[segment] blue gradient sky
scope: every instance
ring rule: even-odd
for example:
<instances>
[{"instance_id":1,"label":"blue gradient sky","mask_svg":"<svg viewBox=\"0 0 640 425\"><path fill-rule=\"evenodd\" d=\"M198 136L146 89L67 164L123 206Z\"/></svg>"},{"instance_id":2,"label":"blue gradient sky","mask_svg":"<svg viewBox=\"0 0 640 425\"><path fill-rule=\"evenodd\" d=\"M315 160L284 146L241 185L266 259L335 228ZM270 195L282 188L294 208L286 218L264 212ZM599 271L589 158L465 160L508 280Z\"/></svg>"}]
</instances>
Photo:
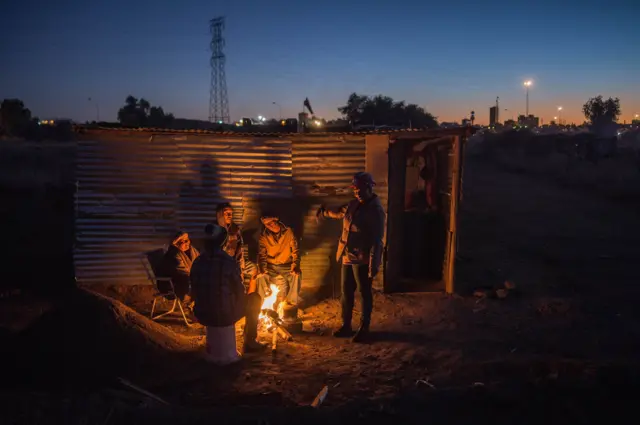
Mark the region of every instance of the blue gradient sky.
<instances>
[{"instance_id":1,"label":"blue gradient sky","mask_svg":"<svg viewBox=\"0 0 640 425\"><path fill-rule=\"evenodd\" d=\"M282 105L284 115L294 117L307 95L319 116L333 118L350 93L381 94L421 105L444 121L459 120L474 108L479 123L488 122L488 109L500 95L503 118L525 112L524 80L531 77L530 110L547 121L557 115L556 106L563 105L563 119L582 122L580 107L591 95L620 96L624 119L629 121L640 109L640 2L632 0L586 1L478 1L436 2L405 0L297 2L289 1L124 1L94 2L64 1L5 2L0 20L0 98L19 97L39 117L67 117L81 121L95 119L96 109L87 99L97 99L102 119L113 120L128 94L144 98L179 117L207 119L210 80L208 19L223 14L227 17L226 33L227 77L231 118L280 114L272 102Z\"/></svg>"}]
</instances>

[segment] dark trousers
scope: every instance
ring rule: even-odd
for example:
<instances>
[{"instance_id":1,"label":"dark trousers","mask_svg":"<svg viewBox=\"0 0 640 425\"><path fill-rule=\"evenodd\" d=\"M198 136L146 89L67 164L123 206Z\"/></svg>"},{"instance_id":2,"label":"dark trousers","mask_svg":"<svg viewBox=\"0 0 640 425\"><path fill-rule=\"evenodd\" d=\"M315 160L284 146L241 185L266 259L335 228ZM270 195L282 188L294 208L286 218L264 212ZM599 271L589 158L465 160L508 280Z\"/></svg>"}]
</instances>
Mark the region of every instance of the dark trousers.
<instances>
[{"instance_id":1,"label":"dark trousers","mask_svg":"<svg viewBox=\"0 0 640 425\"><path fill-rule=\"evenodd\" d=\"M350 328L351 326L353 308L354 308L355 293L356 287L359 291L362 299L362 317L360 325L362 327L369 328L373 306L372 281L368 276L369 268L368 264L361 265L342 265L341 272L341 300L343 325Z\"/></svg>"},{"instance_id":2,"label":"dark trousers","mask_svg":"<svg viewBox=\"0 0 640 425\"><path fill-rule=\"evenodd\" d=\"M254 292L246 295L245 324L244 335L245 341L255 341L257 337L257 331L260 311L262 303L262 299L258 293Z\"/></svg>"}]
</instances>

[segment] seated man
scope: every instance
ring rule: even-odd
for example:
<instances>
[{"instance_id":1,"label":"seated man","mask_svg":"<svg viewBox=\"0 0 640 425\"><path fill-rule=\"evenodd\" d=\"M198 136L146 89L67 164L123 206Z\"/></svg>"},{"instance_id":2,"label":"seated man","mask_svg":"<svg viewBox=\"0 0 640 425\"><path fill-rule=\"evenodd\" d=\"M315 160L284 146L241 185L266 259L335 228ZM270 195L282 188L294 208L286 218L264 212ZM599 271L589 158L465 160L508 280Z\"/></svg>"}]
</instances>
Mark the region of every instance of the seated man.
<instances>
[{"instance_id":1,"label":"seated man","mask_svg":"<svg viewBox=\"0 0 640 425\"><path fill-rule=\"evenodd\" d=\"M179 230L173 238L169 247L163 258L162 270L164 275L171 278L173 283L176 295L186 304L190 304L190 280L189 278L192 265L195 259L199 256L199 252L195 247L191 246L191 242L187 233ZM160 287L161 292L170 288Z\"/></svg>"},{"instance_id":2,"label":"seated man","mask_svg":"<svg viewBox=\"0 0 640 425\"><path fill-rule=\"evenodd\" d=\"M271 284L276 284L279 288L279 298L294 306L298 306L300 287L300 260L298 243L293 231L282 223L276 214L266 214L261 218L264 228L259 239L258 262L259 280L265 280L265 288L270 288Z\"/></svg>"},{"instance_id":3,"label":"seated man","mask_svg":"<svg viewBox=\"0 0 640 425\"><path fill-rule=\"evenodd\" d=\"M223 365L232 363L240 359L236 348L235 323L246 315L246 328L244 346L245 353L264 347L256 341L258 320L261 304L261 300L256 293L246 295L239 268L234 258L230 256L223 250L227 237L227 232L223 227L216 225L208 225L205 229L206 236L204 253L194 261L191 277L191 281L195 305L194 313L199 322L206 327L206 335L207 359L215 363Z\"/></svg>"}]
</instances>

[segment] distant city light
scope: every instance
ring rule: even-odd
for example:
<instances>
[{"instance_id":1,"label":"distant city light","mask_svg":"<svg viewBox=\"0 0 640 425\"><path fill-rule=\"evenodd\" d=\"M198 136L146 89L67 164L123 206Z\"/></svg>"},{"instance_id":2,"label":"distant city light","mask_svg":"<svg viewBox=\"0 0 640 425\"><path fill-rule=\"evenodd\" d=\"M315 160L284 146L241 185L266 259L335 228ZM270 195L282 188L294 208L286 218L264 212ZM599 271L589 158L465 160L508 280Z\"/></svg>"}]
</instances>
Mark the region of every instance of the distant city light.
<instances>
[{"instance_id":1,"label":"distant city light","mask_svg":"<svg viewBox=\"0 0 640 425\"><path fill-rule=\"evenodd\" d=\"M564 107L560 106L558 107L558 111L561 111L563 108Z\"/></svg>"}]
</instances>

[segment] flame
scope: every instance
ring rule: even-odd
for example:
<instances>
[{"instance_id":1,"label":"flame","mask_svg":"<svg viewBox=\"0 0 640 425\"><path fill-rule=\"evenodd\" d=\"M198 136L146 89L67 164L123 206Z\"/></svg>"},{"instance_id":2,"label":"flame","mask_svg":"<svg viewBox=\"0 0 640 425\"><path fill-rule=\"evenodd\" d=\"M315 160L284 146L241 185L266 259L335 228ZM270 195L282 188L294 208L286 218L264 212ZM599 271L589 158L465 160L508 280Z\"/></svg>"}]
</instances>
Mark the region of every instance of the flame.
<instances>
[{"instance_id":1,"label":"flame","mask_svg":"<svg viewBox=\"0 0 640 425\"><path fill-rule=\"evenodd\" d=\"M279 288L275 284L271 284L270 287L271 294L263 300L262 307L261 305L261 310L266 309L277 311L279 315L281 315L277 308L280 306L275 306L279 292ZM267 315L261 312L259 318L260 320L265 326L270 327L272 326L271 319Z\"/></svg>"},{"instance_id":2,"label":"flame","mask_svg":"<svg viewBox=\"0 0 640 425\"><path fill-rule=\"evenodd\" d=\"M271 284L270 287L271 294L263 300L263 301L261 309L268 309L275 310L274 305L277 300L277 297L279 292L279 288L275 284Z\"/></svg>"}]
</instances>

